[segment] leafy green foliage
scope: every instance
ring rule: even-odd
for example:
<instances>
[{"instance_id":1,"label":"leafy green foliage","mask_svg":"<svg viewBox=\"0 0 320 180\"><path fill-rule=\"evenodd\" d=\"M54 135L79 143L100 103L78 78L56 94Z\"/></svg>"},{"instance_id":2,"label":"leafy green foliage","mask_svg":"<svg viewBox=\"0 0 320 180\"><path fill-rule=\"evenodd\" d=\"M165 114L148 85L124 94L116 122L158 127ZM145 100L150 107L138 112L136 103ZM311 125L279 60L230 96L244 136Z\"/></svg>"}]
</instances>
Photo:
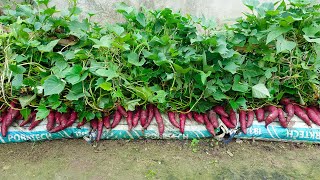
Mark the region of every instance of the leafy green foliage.
<instances>
[{"instance_id":1,"label":"leafy green foliage","mask_svg":"<svg viewBox=\"0 0 320 180\"><path fill-rule=\"evenodd\" d=\"M234 109L243 108L255 108L267 103L277 103L282 96L290 96L303 103L313 104L318 103L320 91L319 75L320 71L320 7L309 1L290 0L289 2L281 1L274 4L269 2L261 3L257 0L247 0L243 3L252 11L232 24L220 29L213 20L182 15L167 8L159 10L137 10L123 3L118 3L115 10L125 18L123 23L102 25L90 21L91 14L86 18L78 18L81 10L75 6L71 7L67 13L58 14L55 7L49 7L47 1L37 1L36 6L18 4L15 9L9 7L0 19L0 70L6 96L0 99L18 99L23 107L22 111L24 116L30 113L30 109L37 108L37 120L47 116L51 108L65 113L68 108L76 109L80 117L85 117L89 120L101 116L101 112L113 111L116 103L120 103L128 110L133 110L138 106L144 106L149 103L155 104L162 110L184 111L188 109L203 112L218 104L226 104Z\"/></svg>"}]
</instances>

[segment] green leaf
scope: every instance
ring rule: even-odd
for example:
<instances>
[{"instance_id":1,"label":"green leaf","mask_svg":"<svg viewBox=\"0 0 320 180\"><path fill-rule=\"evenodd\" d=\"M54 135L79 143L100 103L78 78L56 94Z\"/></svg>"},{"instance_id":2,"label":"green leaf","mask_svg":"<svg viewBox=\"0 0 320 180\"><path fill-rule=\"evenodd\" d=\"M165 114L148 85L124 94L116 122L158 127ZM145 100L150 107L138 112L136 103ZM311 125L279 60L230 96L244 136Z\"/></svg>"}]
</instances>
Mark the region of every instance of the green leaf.
<instances>
[{"instance_id":1,"label":"green leaf","mask_svg":"<svg viewBox=\"0 0 320 180\"><path fill-rule=\"evenodd\" d=\"M142 100L140 99L133 99L135 100L125 101L124 106L125 109L129 111L134 111L135 110L137 105L139 105L139 102Z\"/></svg>"},{"instance_id":2,"label":"green leaf","mask_svg":"<svg viewBox=\"0 0 320 180\"><path fill-rule=\"evenodd\" d=\"M247 83L247 82L242 83L241 81L240 83L240 77L239 75L235 75L234 80L233 87L232 85L232 90L245 93L246 92L248 91L249 87Z\"/></svg>"},{"instance_id":3,"label":"green leaf","mask_svg":"<svg viewBox=\"0 0 320 180\"><path fill-rule=\"evenodd\" d=\"M48 104L52 109L56 109L61 105L61 101L59 99L59 95L55 94L48 97Z\"/></svg>"},{"instance_id":4,"label":"green leaf","mask_svg":"<svg viewBox=\"0 0 320 180\"><path fill-rule=\"evenodd\" d=\"M139 59L139 55L134 52L132 52L128 54L128 62L136 66L142 66L146 61L143 57L140 62Z\"/></svg>"},{"instance_id":5,"label":"green leaf","mask_svg":"<svg viewBox=\"0 0 320 180\"><path fill-rule=\"evenodd\" d=\"M63 91L65 86L65 82L64 82L59 79L54 75L50 75L52 76L49 76L49 78L45 80L43 85L44 91L44 95L46 96L54 94L59 94Z\"/></svg>"},{"instance_id":6,"label":"green leaf","mask_svg":"<svg viewBox=\"0 0 320 180\"><path fill-rule=\"evenodd\" d=\"M20 110L20 114L22 115L24 120L27 120L29 115L31 114L31 110L27 108L22 109Z\"/></svg>"},{"instance_id":7,"label":"green leaf","mask_svg":"<svg viewBox=\"0 0 320 180\"><path fill-rule=\"evenodd\" d=\"M66 75L66 80L68 83L75 84L79 82L81 77L82 67L83 66L78 65L74 65L73 67L69 69L68 73Z\"/></svg>"},{"instance_id":8,"label":"green leaf","mask_svg":"<svg viewBox=\"0 0 320 180\"><path fill-rule=\"evenodd\" d=\"M307 26L309 27L305 27L301 30L305 33L305 36L312 37L316 37L316 35L319 31L320 33L320 26Z\"/></svg>"},{"instance_id":9,"label":"green leaf","mask_svg":"<svg viewBox=\"0 0 320 180\"><path fill-rule=\"evenodd\" d=\"M320 44L320 38L316 38L312 39L305 35L302 36L306 39L306 41L314 43Z\"/></svg>"},{"instance_id":10,"label":"green leaf","mask_svg":"<svg viewBox=\"0 0 320 180\"><path fill-rule=\"evenodd\" d=\"M182 67L177 64L173 64L174 68L177 73L185 74L189 72L191 69L191 67L185 68Z\"/></svg>"},{"instance_id":11,"label":"green leaf","mask_svg":"<svg viewBox=\"0 0 320 180\"><path fill-rule=\"evenodd\" d=\"M277 67L271 67L273 68L269 68L265 70L265 77L268 79L272 77L272 72L277 72L278 68L277 70Z\"/></svg>"},{"instance_id":12,"label":"green leaf","mask_svg":"<svg viewBox=\"0 0 320 180\"><path fill-rule=\"evenodd\" d=\"M92 46L95 48L99 48L102 47L111 48L111 45L113 41L111 36L109 35L104 35L106 36L102 36L100 39L100 40L95 39L91 38L89 39L91 40L96 44Z\"/></svg>"},{"instance_id":13,"label":"green leaf","mask_svg":"<svg viewBox=\"0 0 320 180\"><path fill-rule=\"evenodd\" d=\"M166 96L169 94L165 91L163 90L160 90L156 91L156 93L157 95L152 98L153 102L164 103L166 102Z\"/></svg>"},{"instance_id":14,"label":"green leaf","mask_svg":"<svg viewBox=\"0 0 320 180\"><path fill-rule=\"evenodd\" d=\"M21 106L23 108L30 104L30 102L32 102L36 97L35 93L33 96L29 95L24 96L20 96L18 99Z\"/></svg>"},{"instance_id":15,"label":"green leaf","mask_svg":"<svg viewBox=\"0 0 320 180\"><path fill-rule=\"evenodd\" d=\"M138 13L137 17L136 15L136 19L140 24L141 26L146 27L146 22L145 15L144 14L140 12L141 13Z\"/></svg>"},{"instance_id":16,"label":"green leaf","mask_svg":"<svg viewBox=\"0 0 320 180\"><path fill-rule=\"evenodd\" d=\"M66 94L66 99L69 100L74 101L79 99L80 98L84 97L85 95L83 91L82 83L78 83L78 84L73 85L71 89L67 95Z\"/></svg>"},{"instance_id":17,"label":"green leaf","mask_svg":"<svg viewBox=\"0 0 320 180\"><path fill-rule=\"evenodd\" d=\"M269 91L264 84L259 83L259 84L253 86L252 89L252 96L255 98L266 98L271 97Z\"/></svg>"},{"instance_id":18,"label":"green leaf","mask_svg":"<svg viewBox=\"0 0 320 180\"><path fill-rule=\"evenodd\" d=\"M237 68L240 67L233 62L228 62L226 66L224 68L225 70L231 72L229 73L235 74L237 72Z\"/></svg>"},{"instance_id":19,"label":"green leaf","mask_svg":"<svg viewBox=\"0 0 320 180\"><path fill-rule=\"evenodd\" d=\"M46 45L42 45L38 46L38 50L41 52L52 52L54 47L56 46L60 39L56 39L58 40L54 40L49 43Z\"/></svg>"},{"instance_id":20,"label":"green leaf","mask_svg":"<svg viewBox=\"0 0 320 180\"><path fill-rule=\"evenodd\" d=\"M111 62L109 64L109 68L107 69L98 69L95 73L99 76L103 77L107 77L107 80L105 81L108 81L114 78L119 76L118 72L117 74L118 66Z\"/></svg>"},{"instance_id":21,"label":"green leaf","mask_svg":"<svg viewBox=\"0 0 320 180\"><path fill-rule=\"evenodd\" d=\"M293 28L291 27L272 27L274 28L270 28L269 31L270 31L267 36L266 44L267 44L274 40L281 35L291 30Z\"/></svg>"},{"instance_id":22,"label":"green leaf","mask_svg":"<svg viewBox=\"0 0 320 180\"><path fill-rule=\"evenodd\" d=\"M284 36L279 36L277 39L276 46L277 54L283 52L289 52L293 50L296 46L297 44L295 42L291 41L287 41L287 40L282 37Z\"/></svg>"},{"instance_id":23,"label":"green leaf","mask_svg":"<svg viewBox=\"0 0 320 180\"><path fill-rule=\"evenodd\" d=\"M49 114L50 112L51 111L44 106L45 105L40 105L36 110L37 110L36 116L36 120L41 120L45 119Z\"/></svg>"},{"instance_id":24,"label":"green leaf","mask_svg":"<svg viewBox=\"0 0 320 180\"><path fill-rule=\"evenodd\" d=\"M110 91L113 89L112 86L113 85L109 82L104 82L100 84L99 83L99 87L103 89L103 90Z\"/></svg>"},{"instance_id":25,"label":"green leaf","mask_svg":"<svg viewBox=\"0 0 320 180\"><path fill-rule=\"evenodd\" d=\"M11 65L13 64L9 65L9 68L13 73L18 74L23 74L26 70L23 66L19 65Z\"/></svg>"},{"instance_id":26,"label":"green leaf","mask_svg":"<svg viewBox=\"0 0 320 180\"><path fill-rule=\"evenodd\" d=\"M207 79L211 74L213 72L209 71L206 73L202 72L204 71L199 71L201 79L201 81L204 85L205 83L206 85Z\"/></svg>"},{"instance_id":27,"label":"green leaf","mask_svg":"<svg viewBox=\"0 0 320 180\"><path fill-rule=\"evenodd\" d=\"M252 10L258 6L259 5L259 1L257 0L242 0L243 4L249 8L251 10Z\"/></svg>"}]
</instances>

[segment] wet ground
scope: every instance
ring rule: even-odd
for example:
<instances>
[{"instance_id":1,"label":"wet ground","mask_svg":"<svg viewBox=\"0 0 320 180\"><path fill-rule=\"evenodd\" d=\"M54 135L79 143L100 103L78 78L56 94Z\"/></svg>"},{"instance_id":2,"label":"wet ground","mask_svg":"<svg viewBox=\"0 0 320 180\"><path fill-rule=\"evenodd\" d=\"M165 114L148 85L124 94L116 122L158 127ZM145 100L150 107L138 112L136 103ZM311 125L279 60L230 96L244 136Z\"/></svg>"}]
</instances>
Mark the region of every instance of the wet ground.
<instances>
[{"instance_id":1,"label":"wet ground","mask_svg":"<svg viewBox=\"0 0 320 180\"><path fill-rule=\"evenodd\" d=\"M102 141L95 147L86 143L84 140L77 139L75 140L61 140L31 143L8 144L0 145L0 179L109 179L166 179L170 180L181 179L279 179L319 179L320 175L320 146L307 144L266 142L256 141L234 141L226 145L212 140L175 141L161 140L117 141Z\"/></svg>"}]
</instances>

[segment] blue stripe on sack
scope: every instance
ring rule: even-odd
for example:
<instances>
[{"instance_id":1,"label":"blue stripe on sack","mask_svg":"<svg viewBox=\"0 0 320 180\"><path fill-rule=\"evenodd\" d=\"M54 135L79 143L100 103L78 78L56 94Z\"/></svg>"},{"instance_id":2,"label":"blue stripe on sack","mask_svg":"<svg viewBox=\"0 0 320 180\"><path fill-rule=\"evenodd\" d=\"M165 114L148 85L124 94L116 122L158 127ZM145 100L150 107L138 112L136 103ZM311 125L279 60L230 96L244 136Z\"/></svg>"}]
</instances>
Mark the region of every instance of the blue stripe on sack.
<instances>
[{"instance_id":1,"label":"blue stripe on sack","mask_svg":"<svg viewBox=\"0 0 320 180\"><path fill-rule=\"evenodd\" d=\"M320 129L312 128L293 128L291 129L283 128L280 126L268 126L267 130L264 125L253 125L253 126L247 129L247 134L240 133L234 137L239 138L251 138L267 140L274 140L291 141L295 141L295 142L299 141L316 143L320 143Z\"/></svg>"}]
</instances>

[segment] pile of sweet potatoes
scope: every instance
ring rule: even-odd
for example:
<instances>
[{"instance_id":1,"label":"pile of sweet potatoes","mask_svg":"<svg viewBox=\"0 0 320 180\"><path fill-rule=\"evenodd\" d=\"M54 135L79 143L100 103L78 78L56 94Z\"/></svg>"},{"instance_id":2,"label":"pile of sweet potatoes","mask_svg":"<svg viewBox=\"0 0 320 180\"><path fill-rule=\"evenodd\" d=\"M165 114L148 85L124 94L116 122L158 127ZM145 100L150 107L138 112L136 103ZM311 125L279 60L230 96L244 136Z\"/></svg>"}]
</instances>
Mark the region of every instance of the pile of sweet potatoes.
<instances>
[{"instance_id":1,"label":"pile of sweet potatoes","mask_svg":"<svg viewBox=\"0 0 320 180\"><path fill-rule=\"evenodd\" d=\"M215 129L219 127L221 122L228 128L232 128L240 127L243 133L247 133L247 129L252 125L255 116L258 122L264 121L266 126L278 119L281 126L287 128L289 123L294 115L298 116L300 118L309 126L313 123L320 126L320 108L315 106L304 107L284 97L280 102L280 105L269 105L256 109L249 109L245 110L241 109L238 111L239 117L233 109L226 110L226 108L222 106L216 106L207 112L203 113L194 112L189 110L180 113L169 111L167 113L169 121L174 127L179 129L182 134L184 133L185 125L187 120L196 121L197 123L205 125L206 129L215 137ZM122 118L125 118L128 125L128 132L140 124L143 129L147 129L154 118L158 126L159 137L162 137L165 129L164 121L158 108L152 104L148 104L144 110L144 108L139 107L134 111L127 111L120 105L116 105L115 112L112 114L106 114L101 118L95 118L89 121L92 129L97 131L97 142L101 139L103 128L112 129L116 127L120 122ZM70 109L65 113L61 113L52 109L47 117L47 122L46 127L49 133L53 133L58 132L73 125L78 118L78 113ZM23 119L19 110L19 106L14 100L9 107L1 109L0 124L1 122L1 134L5 137L9 127L14 121ZM26 124L30 124L28 129L31 130L37 126L42 120L36 120L36 111L32 111L26 120L24 120L18 125L23 128ZM79 128L88 122L85 118L84 118L78 121L77 127Z\"/></svg>"}]
</instances>

